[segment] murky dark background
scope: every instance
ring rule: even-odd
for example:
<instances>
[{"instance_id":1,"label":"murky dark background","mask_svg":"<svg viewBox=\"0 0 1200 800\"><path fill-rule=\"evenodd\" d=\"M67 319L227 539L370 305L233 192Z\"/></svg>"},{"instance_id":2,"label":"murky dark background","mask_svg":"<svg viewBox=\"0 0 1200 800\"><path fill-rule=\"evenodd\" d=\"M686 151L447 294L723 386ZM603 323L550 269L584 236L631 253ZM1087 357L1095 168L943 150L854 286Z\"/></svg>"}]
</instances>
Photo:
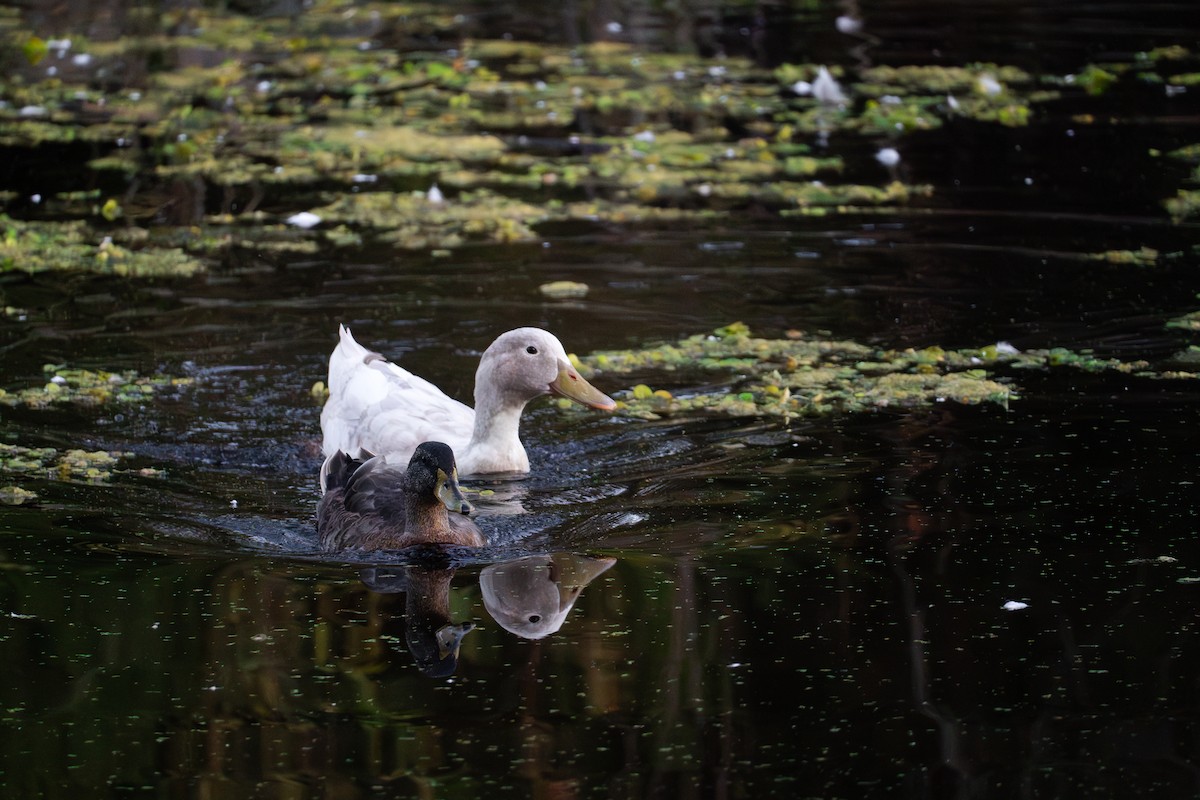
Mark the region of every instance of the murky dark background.
<instances>
[{"instance_id":1,"label":"murky dark background","mask_svg":"<svg viewBox=\"0 0 1200 800\"><path fill-rule=\"evenodd\" d=\"M254 259L191 279L126 279L64 274L0 275L4 304L40 311L36 321L0 316L0 383L10 390L42 382L42 363L194 376L196 383L139 406L0 411L4 442L134 453L107 485L30 479L40 503L0 509L0 784L6 797L735 797L1193 797L1200 793L1200 662L1196 383L1077 372L1025 376L1012 408L954 406L817 420L673 419L651 423L530 408L522 425L535 473L481 502L482 525L522 544L458 562L448 602L454 619L476 621L452 678L421 675L405 643L405 594L369 590L360 567L315 553L319 407L309 394L345 321L361 341L467 399L478 353L498 332L524 324L550 328L576 354L678 338L741 319L763 336L797 327L894 347L965 346L1004 340L1022 348L1063 345L1127 359L1165 360L1187 344L1163 322L1197 307L1197 224L1172 224L1159 203L1179 186L1187 167L1147 155L1200 140L1200 90L1168 99L1159 87L1092 100L1111 124L1076 125L1071 100L1050 104L1023 130L965 122L904 140L905 179L935 184L934 198L902 212L783 220L733 216L710 228L553 230L539 243L464 248L448 259L381 249L352 260ZM831 33L844 4L704 6L673 14L619 4L538 4L478 14L480 30L568 43L617 18L634 41L826 63L1007 63L1058 74L1158 45L1198 45L1191 3L878 2L860 4L871 42ZM483 606L480 572L510 556L561 551L616 558L582 593L558 631L533 642L502 629ZM1146 247L1182 255L1148 268L1079 261L1060 254ZM853 173L880 180L872 140L835 141ZM58 166L23 160L2 170L14 192L29 193ZM591 285L586 301L547 302L536 286L560 278ZM138 477L140 466L165 469L166 477Z\"/></svg>"}]
</instances>

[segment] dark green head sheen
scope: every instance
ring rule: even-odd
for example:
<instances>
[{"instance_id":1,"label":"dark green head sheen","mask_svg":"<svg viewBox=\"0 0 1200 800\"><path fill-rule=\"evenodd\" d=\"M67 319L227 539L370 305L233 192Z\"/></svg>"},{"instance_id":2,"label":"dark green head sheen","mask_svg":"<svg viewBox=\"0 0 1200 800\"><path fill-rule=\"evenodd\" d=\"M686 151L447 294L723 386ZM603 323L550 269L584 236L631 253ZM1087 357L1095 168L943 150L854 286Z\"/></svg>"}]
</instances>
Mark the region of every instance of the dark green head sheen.
<instances>
[{"instance_id":1,"label":"dark green head sheen","mask_svg":"<svg viewBox=\"0 0 1200 800\"><path fill-rule=\"evenodd\" d=\"M418 446L410 460L406 476L406 481L411 489L423 496L434 496L444 504L448 509L457 513L468 514L474 510L462 495L457 478L457 467L452 449L446 444L439 442L425 442Z\"/></svg>"},{"instance_id":2,"label":"dark green head sheen","mask_svg":"<svg viewBox=\"0 0 1200 800\"><path fill-rule=\"evenodd\" d=\"M432 474L436 474L439 469L447 475L456 476L456 463L452 448L441 442L431 441L420 444L416 449L409 464L419 460L427 466Z\"/></svg>"}]
</instances>

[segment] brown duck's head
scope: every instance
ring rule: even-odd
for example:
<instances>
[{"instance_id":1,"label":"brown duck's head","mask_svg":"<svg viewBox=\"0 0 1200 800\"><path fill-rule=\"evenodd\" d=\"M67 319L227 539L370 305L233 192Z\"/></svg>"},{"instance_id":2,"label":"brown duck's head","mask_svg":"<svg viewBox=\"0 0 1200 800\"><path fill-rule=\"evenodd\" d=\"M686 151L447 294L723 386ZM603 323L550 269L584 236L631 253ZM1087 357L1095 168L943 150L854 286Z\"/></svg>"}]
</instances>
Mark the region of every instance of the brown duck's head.
<instances>
[{"instance_id":1,"label":"brown duck's head","mask_svg":"<svg viewBox=\"0 0 1200 800\"><path fill-rule=\"evenodd\" d=\"M425 442L418 446L410 460L405 476L405 485L409 492L423 499L435 499L455 513L469 514L474 510L463 495L458 479L456 463L452 449L446 444L439 442Z\"/></svg>"}]
</instances>

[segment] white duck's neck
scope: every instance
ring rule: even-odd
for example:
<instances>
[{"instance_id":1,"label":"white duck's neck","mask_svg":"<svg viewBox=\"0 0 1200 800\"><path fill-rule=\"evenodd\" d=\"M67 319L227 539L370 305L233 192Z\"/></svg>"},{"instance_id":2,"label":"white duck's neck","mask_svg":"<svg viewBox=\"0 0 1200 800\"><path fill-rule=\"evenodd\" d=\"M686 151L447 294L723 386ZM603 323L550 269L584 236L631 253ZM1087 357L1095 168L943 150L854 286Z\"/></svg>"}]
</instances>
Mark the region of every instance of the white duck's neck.
<instances>
[{"instance_id":1,"label":"white duck's neck","mask_svg":"<svg viewBox=\"0 0 1200 800\"><path fill-rule=\"evenodd\" d=\"M519 421L525 404L510 398L507 403L500 398L477 398L474 423L470 446L460 459L459 469L464 474L480 472L528 471L528 457L519 438Z\"/></svg>"}]
</instances>

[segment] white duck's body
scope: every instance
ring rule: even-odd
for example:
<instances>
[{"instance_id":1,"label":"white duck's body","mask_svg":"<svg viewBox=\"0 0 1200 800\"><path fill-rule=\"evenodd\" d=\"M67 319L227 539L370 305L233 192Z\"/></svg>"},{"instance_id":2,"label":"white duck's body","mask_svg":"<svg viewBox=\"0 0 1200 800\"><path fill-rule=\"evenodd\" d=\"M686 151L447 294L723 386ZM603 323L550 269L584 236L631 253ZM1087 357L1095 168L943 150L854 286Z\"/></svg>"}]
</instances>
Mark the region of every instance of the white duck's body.
<instances>
[{"instance_id":1,"label":"white duck's body","mask_svg":"<svg viewBox=\"0 0 1200 800\"><path fill-rule=\"evenodd\" d=\"M577 374L556 336L537 328L520 328L500 335L484 353L475 377L475 410L447 396L434 385L361 346L344 325L339 327L340 341L330 357L328 386L330 394L322 412L323 450L327 456L339 451L354 454L364 450L399 462L409 458L420 443L433 440L447 443L456 453L461 474L529 472L529 460L519 437L520 416L527 402L544 394L561 394L593 408L610 411L616 404Z\"/></svg>"}]
</instances>

